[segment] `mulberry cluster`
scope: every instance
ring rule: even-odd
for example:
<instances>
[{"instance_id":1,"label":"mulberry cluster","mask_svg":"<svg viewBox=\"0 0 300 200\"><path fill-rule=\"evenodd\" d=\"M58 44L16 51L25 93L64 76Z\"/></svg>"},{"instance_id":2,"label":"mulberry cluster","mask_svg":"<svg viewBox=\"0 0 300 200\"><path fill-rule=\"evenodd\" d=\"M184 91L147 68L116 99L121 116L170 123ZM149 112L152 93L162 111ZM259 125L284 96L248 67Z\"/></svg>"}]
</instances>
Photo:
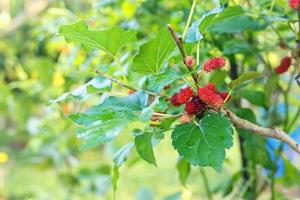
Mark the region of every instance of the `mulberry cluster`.
<instances>
[{"instance_id":1,"label":"mulberry cluster","mask_svg":"<svg viewBox=\"0 0 300 200\"><path fill-rule=\"evenodd\" d=\"M175 93L172 97L171 99L171 103L175 106L179 106L183 104L185 104L185 110L187 114L192 115L199 115L203 113L204 113L208 106L219 108L223 106L225 100L230 98L229 94L226 92L218 92L213 84L209 83L204 87L198 89L197 94L194 94L193 90L189 87L182 89L179 93Z\"/></svg>"},{"instance_id":2,"label":"mulberry cluster","mask_svg":"<svg viewBox=\"0 0 300 200\"><path fill-rule=\"evenodd\" d=\"M290 8L294 9L298 9L299 5L299 0L289 0L289 4Z\"/></svg>"},{"instance_id":3,"label":"mulberry cluster","mask_svg":"<svg viewBox=\"0 0 300 200\"><path fill-rule=\"evenodd\" d=\"M283 58L282 59L280 65L278 67L277 66L275 70L277 74L281 74L287 71L288 71L289 67L290 68L292 61L291 57L287 56Z\"/></svg>"},{"instance_id":4,"label":"mulberry cluster","mask_svg":"<svg viewBox=\"0 0 300 200\"><path fill-rule=\"evenodd\" d=\"M207 72L214 71L212 70L218 69L224 66L226 62L224 58L222 57L218 57L216 58L212 58L206 61L203 65L203 70Z\"/></svg>"}]
</instances>

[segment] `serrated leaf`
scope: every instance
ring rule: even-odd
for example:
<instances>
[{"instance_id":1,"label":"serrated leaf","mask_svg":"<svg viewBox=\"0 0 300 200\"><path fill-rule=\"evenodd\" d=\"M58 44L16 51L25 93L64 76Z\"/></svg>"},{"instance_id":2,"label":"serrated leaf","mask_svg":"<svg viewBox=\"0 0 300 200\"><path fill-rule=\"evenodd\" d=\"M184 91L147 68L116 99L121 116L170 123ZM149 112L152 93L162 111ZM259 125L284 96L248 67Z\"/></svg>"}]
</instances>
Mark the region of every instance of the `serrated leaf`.
<instances>
[{"instance_id":1,"label":"serrated leaf","mask_svg":"<svg viewBox=\"0 0 300 200\"><path fill-rule=\"evenodd\" d=\"M113 161L115 165L115 166L120 167L123 163L124 162L126 161L128 156L130 153L130 152L134 145L133 142L131 142L129 143L120 149L114 156Z\"/></svg>"},{"instance_id":2,"label":"serrated leaf","mask_svg":"<svg viewBox=\"0 0 300 200\"><path fill-rule=\"evenodd\" d=\"M156 37L141 46L138 55L134 58L133 65L132 69L137 72L143 74L158 74L162 65L164 61L174 48L175 44L171 35L167 29L166 27L159 32L157 33Z\"/></svg>"},{"instance_id":3,"label":"serrated leaf","mask_svg":"<svg viewBox=\"0 0 300 200\"><path fill-rule=\"evenodd\" d=\"M84 141L80 149L84 150L114 139L123 128L131 122L137 120L141 121L148 120L142 112L147 108L148 95L142 92L137 92L126 97L109 97L102 103L89 109L86 113L77 113L70 116L70 117L75 123L79 125L77 132L79 138Z\"/></svg>"},{"instance_id":4,"label":"serrated leaf","mask_svg":"<svg viewBox=\"0 0 300 200\"><path fill-rule=\"evenodd\" d=\"M181 157L180 158L177 163L176 167L179 174L179 179L182 185L185 186L191 170L190 165L190 164L185 158Z\"/></svg>"},{"instance_id":5,"label":"serrated leaf","mask_svg":"<svg viewBox=\"0 0 300 200\"><path fill-rule=\"evenodd\" d=\"M139 135L135 137L135 146L137 151L141 158L148 162L149 163L155 165L153 166L157 166L156 161L154 155L152 144L152 134L150 133L146 133Z\"/></svg>"},{"instance_id":6,"label":"serrated leaf","mask_svg":"<svg viewBox=\"0 0 300 200\"><path fill-rule=\"evenodd\" d=\"M237 86L246 81L248 81L252 79L257 78L263 76L260 73L252 71L248 72L247 72L243 74L236 79L230 82L228 85L229 88L232 89L236 88Z\"/></svg>"},{"instance_id":7,"label":"serrated leaf","mask_svg":"<svg viewBox=\"0 0 300 200\"><path fill-rule=\"evenodd\" d=\"M76 43L81 45L89 49L99 49L104 51L113 56L127 43L134 41L136 38L136 32L132 30L126 31L120 28L116 27L110 29L104 30L99 31L89 30L87 25L85 21L80 21L70 25L65 25L61 26L59 31L60 35L64 36L67 41Z\"/></svg>"},{"instance_id":8,"label":"serrated leaf","mask_svg":"<svg viewBox=\"0 0 300 200\"><path fill-rule=\"evenodd\" d=\"M109 91L110 90L112 86L112 82L109 80L104 78L98 77L94 78L92 80L76 89L74 91L65 93L59 97L53 100L50 100L49 102L50 104L55 103L61 102L70 97L72 97L80 100L86 98L89 94L99 92Z\"/></svg>"},{"instance_id":9,"label":"serrated leaf","mask_svg":"<svg viewBox=\"0 0 300 200\"><path fill-rule=\"evenodd\" d=\"M162 89L166 86L170 84L174 81L182 77L183 75L182 73L177 71L173 69L167 69L166 71L160 74L154 75L156 74L150 75L147 79L147 90L158 93L160 93Z\"/></svg>"},{"instance_id":10,"label":"serrated leaf","mask_svg":"<svg viewBox=\"0 0 300 200\"><path fill-rule=\"evenodd\" d=\"M279 79L278 74L274 73L272 73L268 78L264 88L265 98L265 105L269 106L271 103L273 93L277 86L278 80Z\"/></svg>"},{"instance_id":11,"label":"serrated leaf","mask_svg":"<svg viewBox=\"0 0 300 200\"><path fill-rule=\"evenodd\" d=\"M264 92L256 90L250 89L246 89L244 90L243 90L239 92L240 96L246 99L247 100L251 103L258 106L265 107L265 96Z\"/></svg>"},{"instance_id":12,"label":"serrated leaf","mask_svg":"<svg viewBox=\"0 0 300 200\"><path fill-rule=\"evenodd\" d=\"M224 116L220 114L216 114L208 113L200 120L199 125L192 123L187 123L176 126L172 134L172 143L174 147L179 153L182 156L188 160L191 164L205 167L206 166L210 166L219 171L221 170L222 164L225 158L225 149L229 149L233 144L232 133L233 135L233 130L231 122Z\"/></svg>"}]
</instances>

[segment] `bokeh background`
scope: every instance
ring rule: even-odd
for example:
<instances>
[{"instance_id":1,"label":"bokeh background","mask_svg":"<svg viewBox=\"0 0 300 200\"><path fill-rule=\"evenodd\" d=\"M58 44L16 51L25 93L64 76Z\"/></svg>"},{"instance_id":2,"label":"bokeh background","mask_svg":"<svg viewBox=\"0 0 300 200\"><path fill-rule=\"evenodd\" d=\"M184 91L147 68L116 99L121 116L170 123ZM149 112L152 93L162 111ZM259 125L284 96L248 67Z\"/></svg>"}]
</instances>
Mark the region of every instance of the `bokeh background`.
<instances>
[{"instance_id":1,"label":"bokeh background","mask_svg":"<svg viewBox=\"0 0 300 200\"><path fill-rule=\"evenodd\" d=\"M112 158L119 148L123 146L131 136L124 130L116 141L83 152L79 151L80 141L76 138L75 125L66 117L71 113L85 110L85 108L98 102L99 98L96 94L84 96L85 101L81 101L75 98L69 98L56 104L49 104L50 100L55 99L66 92L71 91L95 77L94 67L99 65L108 70L107 59L102 52L88 52L76 45L66 43L63 38L58 35L60 25L73 23L81 19L86 20L92 29L100 29L118 26L137 30L141 43L170 22L178 32L182 32L188 15L191 4L191 0L45 0L0 0L0 200L34 199L79 200L112 199L111 173L112 169ZM155 149L158 168L150 165L138 158L135 149L126 164L120 170L121 176L118 187L117 195L118 199L127 200L131 199L142 200L160 199L169 200L189 200L206 198L203 182L199 168L193 168L186 187L181 185L176 168L177 154L172 147L170 138L166 137ZM221 199L226 187L233 181L232 177L238 172L240 165L239 145L236 141L234 147L230 149L221 174L211 169L205 169L212 190L216 192L215 199ZM281 52L276 49L272 52L274 42L269 39L274 37L269 29L268 37L259 38L263 44L269 47L269 54L265 56L274 67L281 59L277 56ZM293 198L300 197L297 180L293 180L292 188L282 188L282 192ZM198 12L213 8L214 1L202 0L199 4ZM260 8L255 7L252 12L259 12L259 9L267 9L271 1L250 1ZM235 187L229 199L241 199L239 187ZM248 7L245 0L236 0L234 4ZM299 96L291 100L296 107ZM139 47L131 46L131 50L136 52ZM264 115L263 111L257 108L256 112ZM287 6L283 6L283 12L287 12ZM293 129L296 134L298 122ZM126 59L129 55L125 53L122 57ZM277 6L285 5L283 0ZM292 179L295 171L289 175ZM283 108L278 108L279 115ZM292 33L286 35L291 38Z\"/></svg>"}]
</instances>

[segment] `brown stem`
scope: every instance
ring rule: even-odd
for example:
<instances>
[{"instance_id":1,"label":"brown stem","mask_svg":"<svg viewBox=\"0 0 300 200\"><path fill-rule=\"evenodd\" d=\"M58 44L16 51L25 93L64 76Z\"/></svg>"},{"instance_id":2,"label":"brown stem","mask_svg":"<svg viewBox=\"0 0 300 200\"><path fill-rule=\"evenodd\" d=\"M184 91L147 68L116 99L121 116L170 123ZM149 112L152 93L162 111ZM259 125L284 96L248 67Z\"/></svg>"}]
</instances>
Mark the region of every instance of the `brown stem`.
<instances>
[{"instance_id":1,"label":"brown stem","mask_svg":"<svg viewBox=\"0 0 300 200\"><path fill-rule=\"evenodd\" d=\"M189 65L187 65L186 60L186 54L185 52L183 43L182 38L178 37L176 33L170 24L168 24L167 27L173 38L182 56L183 62L184 64L187 68L191 74L197 88L198 88L198 84L197 75Z\"/></svg>"}]
</instances>

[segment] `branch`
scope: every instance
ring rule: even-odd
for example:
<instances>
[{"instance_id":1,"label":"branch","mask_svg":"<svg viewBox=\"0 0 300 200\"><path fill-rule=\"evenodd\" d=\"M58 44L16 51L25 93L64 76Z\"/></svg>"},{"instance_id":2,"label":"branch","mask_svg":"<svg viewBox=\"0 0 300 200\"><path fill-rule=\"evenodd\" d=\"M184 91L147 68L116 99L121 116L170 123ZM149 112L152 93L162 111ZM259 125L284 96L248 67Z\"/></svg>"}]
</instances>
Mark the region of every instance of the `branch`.
<instances>
[{"instance_id":1,"label":"branch","mask_svg":"<svg viewBox=\"0 0 300 200\"><path fill-rule=\"evenodd\" d=\"M122 87L124 87L128 89L134 91L135 91L139 90L123 82L108 75L104 73L99 71L100 70L95 69L95 72L99 75L112 81L113 82L117 83L118 84ZM158 94L150 91L144 90L142 90L146 93L152 96L161 96L166 97L166 96L162 94Z\"/></svg>"},{"instance_id":2,"label":"branch","mask_svg":"<svg viewBox=\"0 0 300 200\"><path fill-rule=\"evenodd\" d=\"M222 114L223 113L229 118L234 125L235 127L250 131L252 133L260 135L271 138L274 138L286 143L287 144L294 150L300 154L300 145L285 132L281 129L277 127L267 128L262 127L243 119L237 116L229 110L225 108L221 109Z\"/></svg>"},{"instance_id":3,"label":"branch","mask_svg":"<svg viewBox=\"0 0 300 200\"><path fill-rule=\"evenodd\" d=\"M183 43L182 38L181 38L177 36L175 31L174 30L171 26L172 25L168 24L167 27L173 38L182 56L184 65L186 66L191 74L197 88L198 88L198 84L197 75L193 70L192 68L187 65L186 60L186 54L185 52Z\"/></svg>"}]
</instances>

